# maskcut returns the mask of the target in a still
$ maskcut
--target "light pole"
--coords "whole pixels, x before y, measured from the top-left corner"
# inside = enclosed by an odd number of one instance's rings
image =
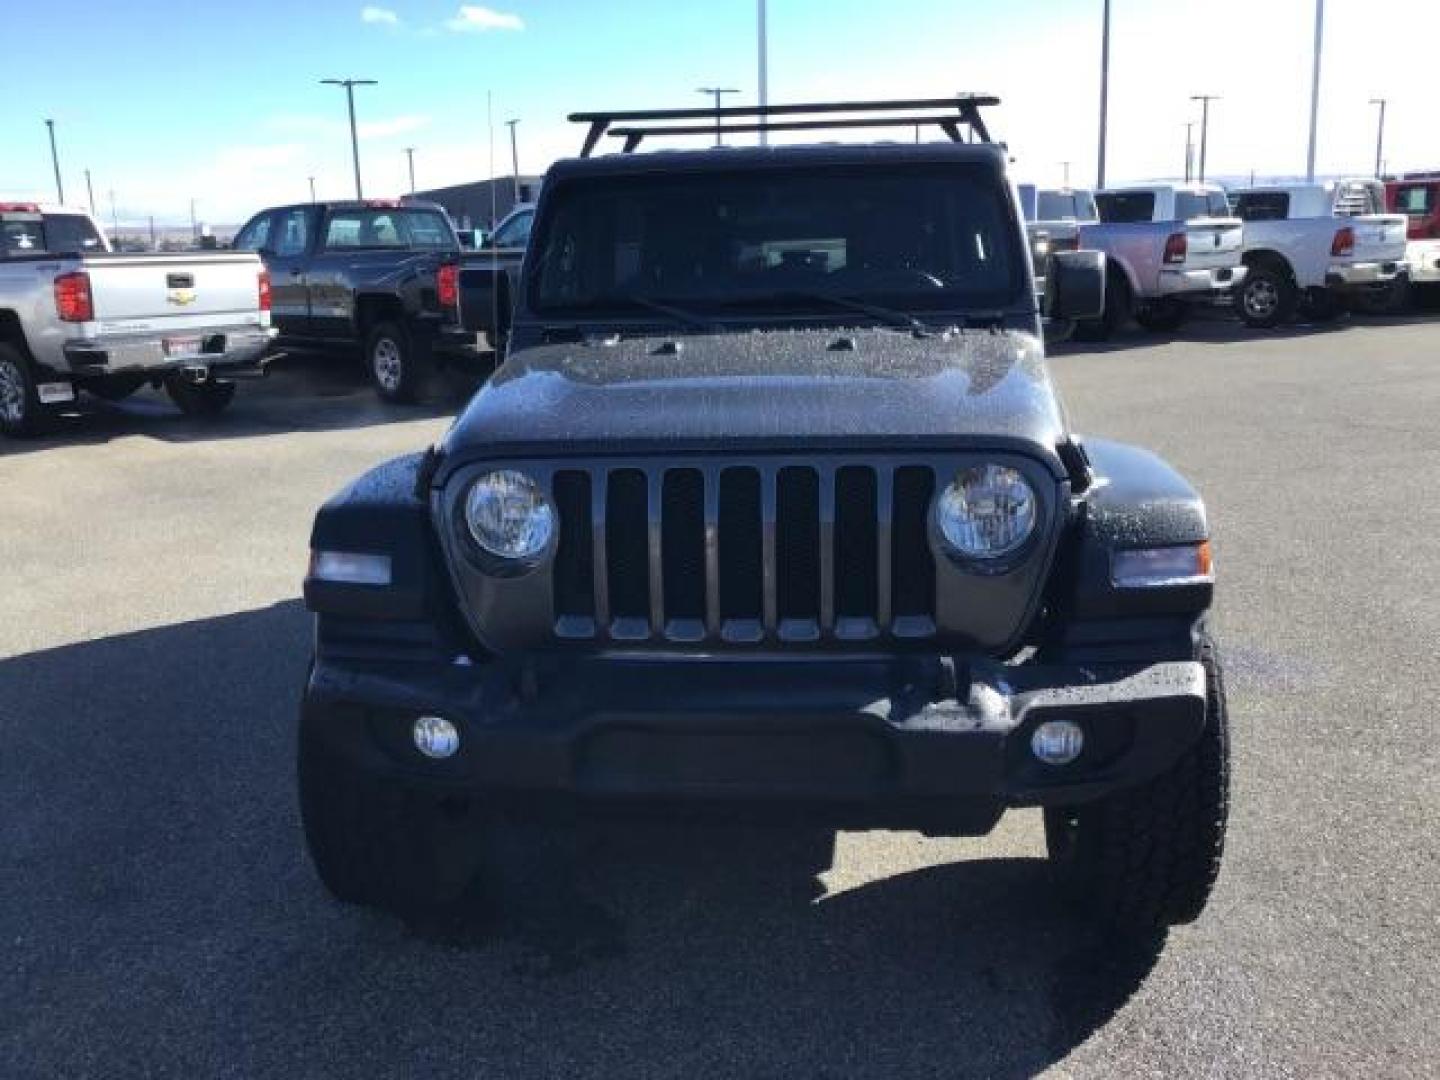
[[[92,218],[96,211],[91,172],[87,167],[85,174],[89,206]]]
[[[377,85],[376,80],[364,79],[323,79],[319,81],[325,85],[343,86],[346,91],[349,115],[356,193],[357,200],[363,198],[358,148],[358,144],[353,91],[356,86]]]
[[[310,200],[312,204],[317,201],[316,197],[315,180],[314,175],[307,177],[309,185],[310,195]]]
[[[1097,189],[1104,189],[1106,180],[1106,159],[1108,116],[1108,96],[1110,41],[1110,0],[1104,0],[1103,9],[1100,107],[1097,163]]]
[[[517,126],[521,121],[517,117],[505,121],[510,130],[510,136],[512,151],[512,177],[513,193],[512,207],[521,201],[518,160]]]
[[[113,188],[108,191],[112,220],[112,242],[118,242],[119,235],[118,216],[114,190]]]
[[[1370,104],[1379,106],[1376,152],[1375,174],[1378,180],[1383,174],[1383,146],[1384,132],[1388,99],[1384,98],[1370,99]]]
[[[1307,181],[1313,182],[1315,175],[1319,96],[1321,77],[1321,62],[1323,43],[1323,30],[1324,0],[1316,0],[1311,97],[1307,159]]]
[[[768,37],[766,0],[758,0],[757,22],[758,26],[758,93],[762,114],[760,118],[761,128],[759,135],[759,143],[763,146],[768,144],[767,118],[763,111],[768,105]]]
[[[1187,184],[1191,182],[1193,175],[1194,156],[1193,133],[1194,121],[1189,121],[1184,124],[1186,131],[1184,166],[1184,179]]]
[[[1198,182],[1202,183],[1205,181],[1206,171],[1208,136],[1208,115],[1209,105],[1212,100],[1219,100],[1219,95],[1202,95],[1191,95],[1191,101],[1200,101],[1202,105],[1201,133],[1198,168]]]
[[[1068,190],[1070,187],[1070,171],[1071,161],[1062,161],[1063,177],[1063,187]]]
[[[416,191],[416,187],[414,165],[414,157],[415,147],[407,147],[403,149],[407,156],[409,179],[409,187],[410,193],[413,197]]]
[[[720,87],[698,87],[696,93],[713,96],[716,111],[715,120],[715,146],[722,146],[722,119],[721,115],[722,95],[739,93],[737,89]]]
[[[53,119],[45,119],[44,122],[48,130],[53,165],[58,198],[58,202],[63,206],[64,198],[63,185],[58,157]]]
[[[190,216],[192,228],[192,239],[198,238],[199,232],[196,214],[196,200],[192,197],[190,200]]]

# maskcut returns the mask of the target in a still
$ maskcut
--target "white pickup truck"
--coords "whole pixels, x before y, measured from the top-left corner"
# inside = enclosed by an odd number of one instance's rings
[[[1095,194],[1100,223],[1079,226],[1078,246],[1106,253],[1108,266],[1105,312],[1100,319],[1077,324],[1075,336],[1082,340],[1105,340],[1133,317],[1144,328],[1158,332],[1178,329],[1192,305],[1228,303],[1232,289],[1244,279],[1246,271],[1242,264],[1243,224],[1231,215],[1223,189],[1214,185],[1152,184],[1105,190]]]
[[[1301,183],[1240,189],[1230,192],[1235,214],[1245,222],[1244,261],[1248,273],[1236,296],[1240,317],[1251,327],[1269,328],[1287,321],[1298,311],[1311,321],[1333,317],[1348,303],[1382,305],[1405,284],[1406,216],[1384,213],[1385,189],[1379,181],[1356,180],[1325,183]]]
[[[1037,295],[1044,295],[1048,257],[1051,252],[1077,250],[1079,229],[1083,225],[1098,222],[1099,218],[1093,194],[1088,190],[1067,188],[1049,189],[1027,184],[1018,184],[1017,189],[1030,243]]]
[[[37,433],[82,390],[113,401],[147,384],[163,385],[176,405],[188,415],[217,415],[233,398],[236,378],[261,376],[270,339],[270,280],[257,254],[242,252],[193,252],[130,255],[114,253],[92,219],[84,211],[26,203],[0,203],[0,432],[14,437]]]

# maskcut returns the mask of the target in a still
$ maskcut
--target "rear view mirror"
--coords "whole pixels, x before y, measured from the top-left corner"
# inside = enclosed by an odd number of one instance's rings
[[[1045,317],[1054,320],[1085,320],[1100,318],[1105,307],[1106,259],[1102,252],[1082,251],[1054,252],[1048,256],[1043,313]]]

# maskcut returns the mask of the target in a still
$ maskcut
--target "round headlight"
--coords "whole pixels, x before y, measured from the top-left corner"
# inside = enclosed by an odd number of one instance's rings
[[[550,542],[555,526],[554,506],[536,483],[523,473],[512,470],[497,470],[486,473],[474,482],[466,498],[465,517],[474,540],[487,553],[508,560],[530,560],[541,554]]]
[[[937,525],[945,543],[962,556],[977,559],[994,559],[1014,552],[1028,539],[1035,525],[1037,510],[1035,493],[1020,471],[1006,466],[987,464],[963,469],[941,494],[936,509]]]

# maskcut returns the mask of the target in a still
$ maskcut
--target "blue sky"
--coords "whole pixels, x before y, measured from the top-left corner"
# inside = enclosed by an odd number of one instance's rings
[[[579,144],[563,116],[574,109],[704,104],[694,87],[721,83],[755,96],[755,0],[613,0],[493,0],[487,5],[431,0],[176,5],[170,0],[73,1],[64,5],[16,3],[6,13],[7,60],[0,74],[0,198],[54,197],[43,117],[55,117],[68,202],[85,202],[83,169],[91,168],[102,218],[114,188],[120,220],[183,221],[194,197],[202,220],[233,223],[264,204],[305,198],[312,174],[323,198],[352,192],[343,91],[317,84],[323,77],[370,77],[381,84],[356,91],[367,194],[395,194],[406,188],[404,146],[415,145],[417,178],[422,188],[490,175],[486,93],[494,94],[496,171],[509,172],[509,147],[502,120],[520,116],[521,169],[535,172]],[[996,91],[1006,100],[993,124],[1010,143],[1022,178],[1056,182],[1067,159],[1077,183],[1094,177],[1100,0],[770,0],[771,101],[945,94],[964,89]],[[1313,0],[1115,0],[1110,155],[1112,180],[1174,174],[1181,167],[1190,93],[1224,94],[1212,113],[1210,172],[1290,173],[1303,168]],[[1440,39],[1440,0],[1329,0],[1320,165],[1326,172],[1364,172],[1374,160],[1374,95],[1394,97],[1385,155],[1393,167],[1440,167],[1440,135],[1434,135],[1434,42]]]

